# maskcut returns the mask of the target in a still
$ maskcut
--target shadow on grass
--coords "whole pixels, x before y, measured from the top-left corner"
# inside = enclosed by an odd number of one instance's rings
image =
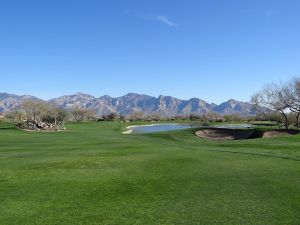
[[[0,130],[16,130],[16,127],[14,126],[11,126],[7,127],[0,127]]]

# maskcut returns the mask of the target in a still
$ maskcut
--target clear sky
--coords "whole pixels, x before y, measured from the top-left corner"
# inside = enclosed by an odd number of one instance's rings
[[[232,98],[245,101],[266,82],[288,80],[291,76],[300,75],[300,0],[150,0],[35,0],[0,0],[0,92],[19,94],[30,94],[47,99],[65,94],[83,92],[98,96],[106,94],[116,97],[131,92],[153,95],[169,95],[185,99],[196,97],[212,102],[219,103]]]

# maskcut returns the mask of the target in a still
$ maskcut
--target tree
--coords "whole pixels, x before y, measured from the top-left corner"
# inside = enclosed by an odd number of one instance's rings
[[[243,118],[238,114],[232,114],[228,115],[224,115],[224,120],[227,122],[240,122],[245,118]]]
[[[107,116],[107,120],[112,121],[113,121],[117,120],[119,116],[118,115],[117,113],[113,112],[112,112],[108,115]]]
[[[64,126],[64,121],[66,120],[67,116],[67,111],[58,107],[54,105],[48,105],[47,111],[44,115],[42,119],[42,120],[47,122],[54,123],[55,126],[60,125],[60,126]]]
[[[254,106],[256,110],[266,113],[267,112],[279,112],[283,118],[285,127],[287,130],[289,127],[289,123],[286,109],[287,110],[289,106],[286,101],[286,96],[284,92],[282,87],[272,83],[264,86],[262,90],[253,95],[251,101]]]
[[[139,111],[135,111],[137,112],[133,112],[130,116],[129,114],[129,119],[133,121],[143,120],[144,118],[144,113]]]
[[[190,120],[193,121],[200,120],[201,116],[197,114],[190,114],[189,117]]]
[[[78,122],[83,122],[91,120],[95,118],[96,118],[96,114],[93,110],[87,109],[76,107],[72,110],[72,114],[73,116],[75,121]]]
[[[291,112],[293,112],[293,113],[295,117],[295,124],[298,130],[299,128],[300,110],[300,78],[293,78],[293,79],[285,84],[282,89],[283,89],[283,93],[285,97],[284,100]]]
[[[5,118],[13,122],[14,123],[18,123],[23,121],[25,117],[25,113],[24,112],[20,110],[15,109],[11,111],[6,113],[5,116]]]
[[[21,107],[24,111],[25,112],[27,121],[33,121],[36,123],[40,121],[43,115],[47,112],[48,108],[48,104],[46,102],[35,100],[27,100],[22,102],[22,106]]]
[[[158,114],[160,113],[155,113],[150,115],[149,114],[148,119],[151,121],[158,121],[162,120],[162,115]]]
[[[124,115],[120,115],[120,121],[126,121],[126,116]]]

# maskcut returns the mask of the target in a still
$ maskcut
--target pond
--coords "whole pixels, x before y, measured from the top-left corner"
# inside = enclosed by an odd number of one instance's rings
[[[131,126],[127,127],[128,130],[122,133],[127,134],[135,134],[150,133],[166,131],[178,130],[182,129],[186,129],[190,128],[195,127],[195,126],[188,124],[184,124],[171,123],[167,124],[155,124],[147,125]]]
[[[123,132],[123,134],[136,134],[151,133],[167,131],[179,130],[183,129],[194,128],[208,127],[206,126],[187,124],[169,123],[167,124],[159,124],[143,125],[131,126],[127,127],[127,131]],[[211,127],[219,128],[238,129],[244,129],[251,128],[251,125],[247,124],[222,124],[224,125],[217,126],[213,126]]]

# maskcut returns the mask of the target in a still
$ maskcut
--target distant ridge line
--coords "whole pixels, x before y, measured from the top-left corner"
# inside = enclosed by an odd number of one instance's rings
[[[254,107],[249,103],[231,99],[220,104],[209,103],[199,98],[192,98],[188,100],[184,100],[170,96],[166,96],[160,95],[156,97],[143,94],[131,93],[118,97],[113,97],[106,95],[97,98],[85,93],[80,92],[70,95],[66,95],[48,100],[47,102],[54,104],[65,109],[69,109],[77,106],[83,108],[91,109],[96,111],[98,115],[106,115],[112,112],[118,113],[122,115],[128,115],[137,112],[142,112],[147,115],[154,114],[158,114],[164,116],[170,116],[194,114],[199,114],[216,113],[224,115],[225,114],[239,114],[244,116],[255,115]],[[42,100],[42,99],[29,95],[17,95],[5,93],[0,93],[0,112],[5,112],[20,107],[21,102],[27,99]]]

